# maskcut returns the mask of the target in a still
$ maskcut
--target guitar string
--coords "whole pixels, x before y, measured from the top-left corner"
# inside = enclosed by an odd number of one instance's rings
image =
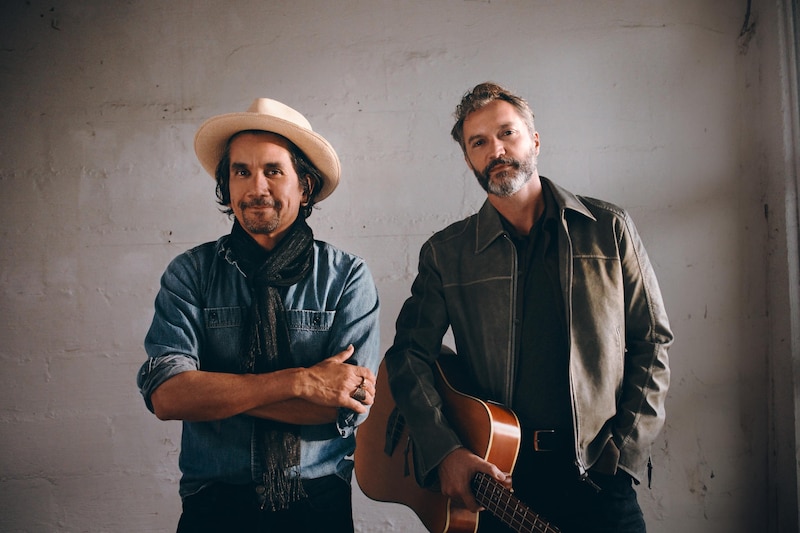
[[[478,488],[484,496],[489,499],[486,502],[499,518],[504,518],[513,525],[517,516],[519,516],[520,510],[519,505],[515,505],[513,511],[509,511],[509,502],[513,502],[515,498],[509,494],[505,494],[505,489],[499,491],[497,486],[494,482],[484,475],[478,479],[479,486]],[[526,516],[522,515],[522,523],[525,524]],[[504,502],[505,505],[502,509],[499,502]],[[490,492],[485,492],[488,488]]]
[[[514,496],[509,493],[504,487],[484,473],[478,473],[475,478],[476,485],[474,488],[477,496],[487,498],[483,504],[499,518],[512,527],[518,527],[535,528],[536,533],[558,533],[559,529],[555,529],[552,525],[534,514],[533,520],[527,515],[533,512],[525,506]],[[509,503],[514,505],[513,509],[510,509]],[[501,503],[505,504],[501,510]]]

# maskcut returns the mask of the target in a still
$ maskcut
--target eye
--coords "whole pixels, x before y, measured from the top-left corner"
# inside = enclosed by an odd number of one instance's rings
[[[476,148],[481,146],[485,143],[484,142],[483,140],[475,140],[471,145],[472,148]]]
[[[505,136],[510,136],[515,134],[516,132],[516,130],[507,130],[503,132],[504,137]]]

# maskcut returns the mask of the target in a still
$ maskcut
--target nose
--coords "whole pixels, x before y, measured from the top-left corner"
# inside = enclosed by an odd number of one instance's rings
[[[266,193],[269,189],[269,180],[264,171],[260,169],[255,177],[254,186],[255,190],[261,193]]]
[[[506,154],[505,147],[502,141],[496,138],[491,141],[492,143],[490,147],[491,149],[489,154],[492,160],[497,159],[502,157]]]

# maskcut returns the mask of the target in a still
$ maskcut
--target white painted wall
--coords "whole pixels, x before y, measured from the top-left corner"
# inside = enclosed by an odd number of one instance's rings
[[[214,184],[194,158],[191,139],[200,123],[211,115],[245,109],[255,96],[273,97],[301,110],[338,150],[345,170],[342,185],[309,220],[317,235],[368,259],[381,293],[383,347],[390,345],[395,317],[414,277],[419,246],[432,232],[478,209],[483,196],[449,136],[453,108],[465,90],[490,79],[516,89],[533,104],[542,141],[540,172],[573,190],[622,204],[632,212],[658,273],[677,339],[671,354],[673,374],[666,427],[654,450],[654,486],[638,490],[652,532],[787,531],[797,529],[793,370],[796,291],[793,230],[792,122],[786,123],[787,81],[783,2],[755,1],[751,16],[755,31],[740,39],[746,0],[579,1],[487,0],[191,1],[13,0],[0,7],[0,180],[5,200],[0,221],[0,531],[173,531],[181,509],[177,493],[180,423],[162,423],[146,411],[134,383],[160,274],[172,256],[229,230],[214,201]],[[401,506],[370,502],[355,489],[356,526],[363,532],[421,531],[413,514]]]

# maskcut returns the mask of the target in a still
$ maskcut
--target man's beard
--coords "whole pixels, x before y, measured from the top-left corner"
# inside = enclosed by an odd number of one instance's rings
[[[244,201],[240,202],[239,207],[241,211],[243,220],[241,222],[242,226],[251,234],[269,234],[275,231],[280,224],[280,215],[282,204],[277,201],[260,197],[249,201]],[[273,209],[273,213],[270,217],[263,211],[248,211],[248,207],[265,206]]]
[[[532,149],[524,162],[511,157],[494,159],[481,171],[473,170],[480,185],[487,193],[502,197],[508,197],[519,191],[533,176],[536,170],[536,155]],[[497,173],[492,180],[491,172],[495,167],[503,165],[510,167]]]

